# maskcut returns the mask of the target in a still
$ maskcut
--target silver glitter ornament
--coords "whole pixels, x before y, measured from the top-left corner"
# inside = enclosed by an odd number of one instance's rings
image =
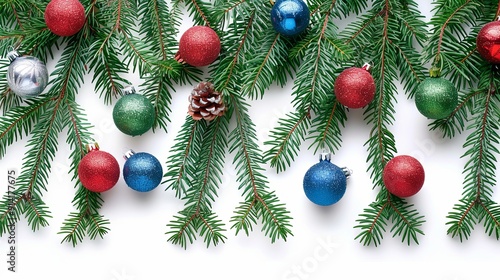
[[[14,51],[8,53],[8,57],[11,62],[8,68],[7,75],[7,81],[10,88],[15,94],[23,98],[28,98],[38,96],[44,90],[48,83],[48,72],[45,64],[37,58],[32,56],[20,56],[18,52]]]

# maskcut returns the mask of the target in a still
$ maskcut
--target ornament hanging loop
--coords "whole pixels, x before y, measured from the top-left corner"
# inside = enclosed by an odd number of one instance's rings
[[[354,172],[350,169],[346,167],[342,167],[341,169],[342,171],[346,177],[346,179],[349,179],[353,173]]]

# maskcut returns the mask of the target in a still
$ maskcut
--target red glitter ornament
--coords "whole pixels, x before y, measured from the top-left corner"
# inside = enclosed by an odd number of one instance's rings
[[[109,153],[101,151],[97,147],[84,156],[80,162],[78,168],[78,175],[80,181],[84,187],[93,192],[103,192],[112,188],[118,181],[120,174],[120,168],[116,159]]]
[[[208,26],[195,26],[188,29],[181,37],[179,44],[179,51],[178,55],[180,60],[184,61],[188,64],[196,67],[207,66],[216,60],[219,55],[221,47],[221,42],[216,32]]]
[[[383,171],[383,181],[387,189],[390,193],[399,197],[409,197],[415,195],[422,188],[425,178],[425,173],[422,165],[418,160],[410,156],[405,155],[401,155],[395,157],[387,163]]]
[[[85,14],[85,10],[82,4],[77,0],[52,0],[47,6],[44,14],[45,22],[50,31],[59,36],[71,36],[77,33],[81,30],[85,23],[86,19]]]
[[[493,64],[497,64],[500,63],[500,21],[495,21],[486,24],[480,30],[476,39],[476,43],[477,49],[479,53],[484,59]]]
[[[356,108],[361,108],[367,105],[374,99],[375,91],[375,83],[373,77],[368,71],[370,66],[366,65],[361,68],[357,67],[352,67],[344,70],[337,78],[334,85],[334,90],[337,100],[343,105],[349,108],[358,109]]]

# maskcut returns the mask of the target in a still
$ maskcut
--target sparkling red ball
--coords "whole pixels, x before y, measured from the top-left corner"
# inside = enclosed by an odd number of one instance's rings
[[[184,32],[180,39],[179,46],[179,57],[188,64],[196,67],[207,66],[216,60],[219,55],[221,47],[221,42],[216,32],[208,26],[194,26]]]
[[[78,166],[78,175],[80,181],[84,187],[93,192],[103,192],[108,190],[115,186],[120,176],[120,168],[116,159],[110,154],[106,152],[98,150],[93,150],[84,156]]]
[[[485,24],[481,29],[478,34],[476,39],[476,43],[477,49],[479,53],[484,59],[493,64],[496,64],[500,63],[500,21],[496,21]]]
[[[393,195],[404,198],[412,196],[419,192],[424,184],[425,176],[424,168],[418,160],[410,156],[405,155],[401,155],[393,158],[387,163],[383,171],[383,181],[387,190]]]
[[[59,36],[71,36],[77,33],[81,30],[85,23],[86,19],[85,14],[85,10],[82,4],[77,0],[52,0],[47,6],[44,14],[45,22],[50,31]]]
[[[369,104],[374,98],[376,88],[374,80],[371,74],[363,68],[355,67],[345,69],[336,79],[334,86],[334,90],[336,98],[341,104],[349,108],[358,109],[356,108],[361,108]]]

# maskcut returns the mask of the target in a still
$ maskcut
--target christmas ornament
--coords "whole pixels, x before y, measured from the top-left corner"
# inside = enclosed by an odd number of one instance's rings
[[[401,155],[395,157],[388,162],[384,168],[383,173],[383,181],[388,191],[394,195],[404,198],[405,197],[409,197],[415,195],[423,186],[425,178],[424,168],[418,160],[410,156],[405,155]]]
[[[374,99],[375,91],[375,83],[372,75],[368,72],[371,66],[366,63],[362,68],[356,67],[348,68],[342,71],[336,79],[334,85],[334,92],[337,100],[343,105],[349,108],[361,108],[369,104]]]
[[[86,18],[85,14],[85,10],[82,4],[77,0],[51,0],[47,6],[44,14],[45,22],[50,31],[59,36],[71,36],[79,32],[85,24]]]
[[[126,183],[130,188],[139,192],[148,192],[156,188],[161,182],[163,175],[162,167],[157,158],[146,152],[136,153],[130,149],[125,155],[126,161],[123,170],[123,176]]]
[[[336,203],[344,196],[346,189],[346,180],[351,176],[351,171],[346,168],[340,168],[330,162],[331,158],[331,153],[322,153],[320,156],[320,162],[309,168],[304,177],[303,184],[304,191],[308,199],[315,204],[322,206],[328,206]]]
[[[478,34],[476,39],[476,43],[477,49],[479,53],[484,59],[493,64],[496,64],[500,63],[500,21],[496,21],[485,24],[481,29]]]
[[[277,0],[274,4],[271,10],[271,20],[273,27],[275,31],[283,35],[288,36],[295,36],[301,33],[308,27],[310,18],[310,12],[308,6],[301,0]]]
[[[78,166],[78,175],[80,181],[84,187],[93,192],[103,192],[112,188],[118,181],[120,174],[120,169],[117,160],[109,153],[99,150],[99,146],[97,144],[93,147],[89,148],[89,152],[83,157]]]
[[[134,136],[141,135],[151,129],[154,123],[155,115],[155,110],[149,99],[142,95],[137,94],[133,86],[130,86],[124,89],[124,95],[118,100],[113,109],[113,119],[115,124],[119,130],[128,135]]]
[[[447,117],[451,114],[458,104],[458,92],[454,85],[449,81],[440,77],[429,77],[422,81],[418,86],[415,93],[415,103],[418,110],[421,114],[431,119],[439,119]]]
[[[35,97],[42,93],[48,83],[48,72],[44,63],[37,58],[32,56],[22,56],[16,51],[12,51],[7,54],[10,61],[10,64],[7,71],[7,82],[11,90],[17,95],[23,98]]]
[[[222,96],[220,92],[215,91],[213,83],[208,82],[200,82],[192,91],[189,97],[189,103],[188,112],[195,120],[199,120],[204,119],[208,121],[215,119],[215,117],[223,115],[225,111],[225,107]]]
[[[188,64],[196,67],[207,66],[216,60],[219,55],[221,47],[221,42],[216,32],[208,26],[194,26],[184,32],[180,39],[178,58],[180,61],[184,61]]]

